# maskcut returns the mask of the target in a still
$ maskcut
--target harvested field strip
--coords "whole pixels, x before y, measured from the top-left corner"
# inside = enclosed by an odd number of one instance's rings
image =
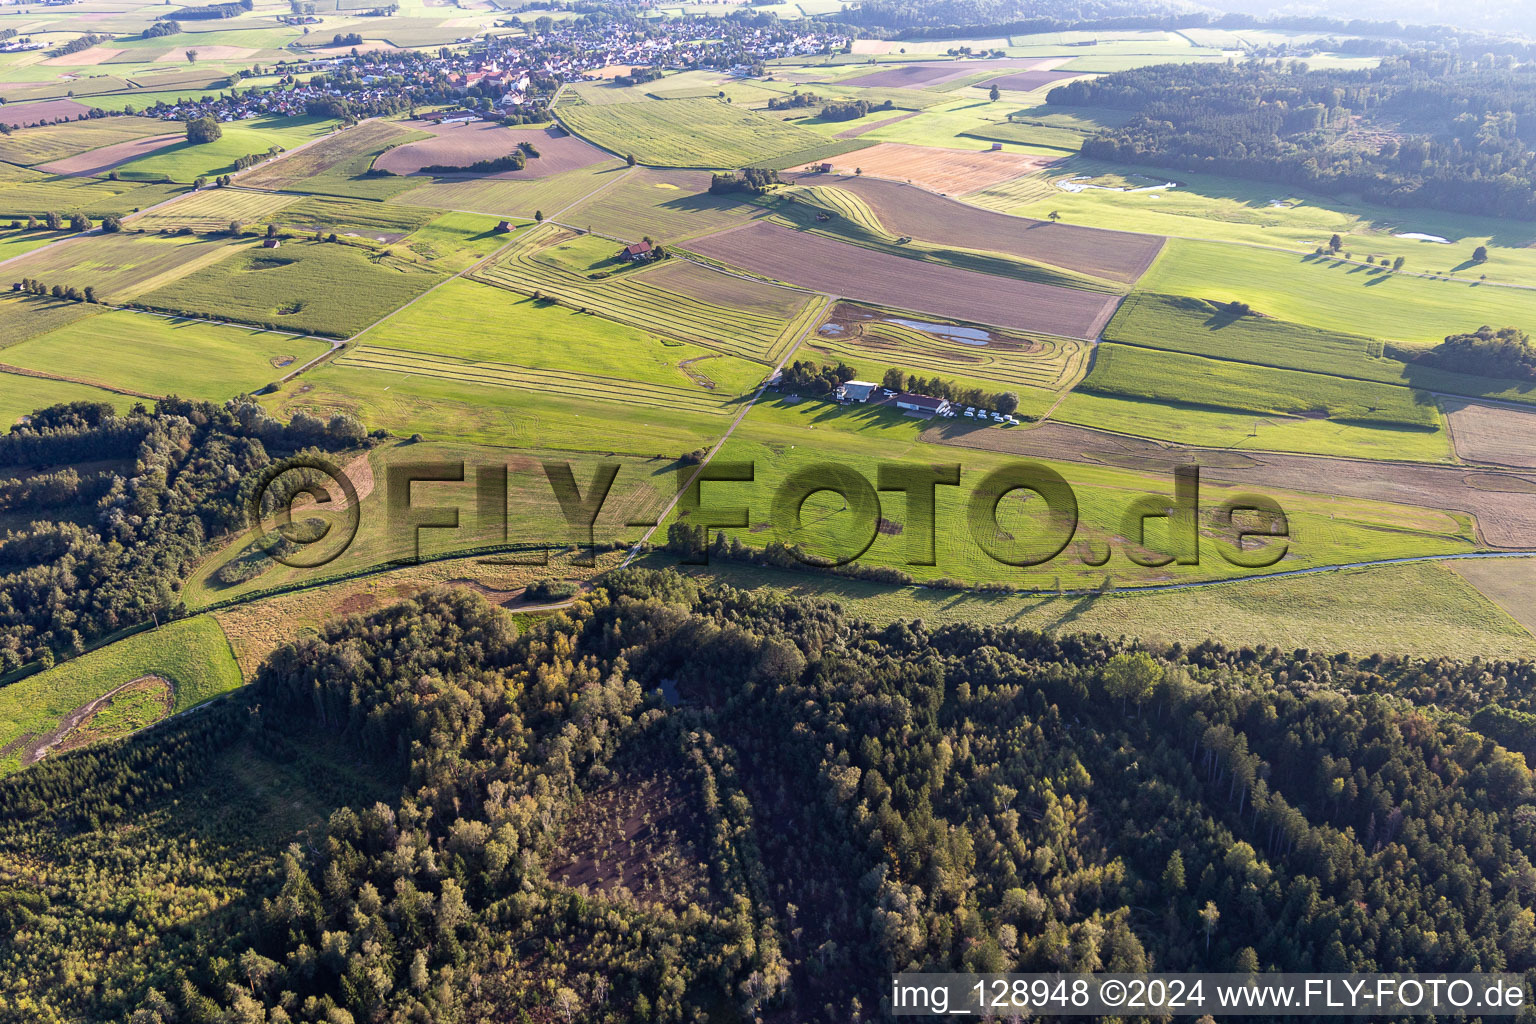
[[[897,234],[882,225],[875,211],[859,197],[832,186],[797,187],[779,194],[789,202],[775,203],[774,210],[791,227],[892,255],[1012,279],[1095,292],[1120,294],[1125,290],[1122,282],[1063,267],[1017,251],[984,250],[961,247],[955,240],[975,237],[990,245],[1013,242],[1006,231],[963,231],[948,227],[930,227],[929,234],[946,234],[947,241],[937,242]],[[807,211],[806,207],[832,214],[829,220]],[[1055,257],[1048,247],[1036,244],[1031,247]],[[993,216],[967,210],[972,216]],[[1026,248],[1013,243],[1012,250]]]
[[[184,133],[169,133],[124,141],[53,161],[36,165],[36,169],[53,174],[80,176],[88,176],[102,173],[133,160],[184,140]]]
[[[764,277],[819,292],[872,302],[881,306],[930,313],[950,319],[1082,339],[1096,338],[1116,307],[1118,296],[1018,280],[909,259],[761,221],[690,242],[688,246],[706,257],[745,268]]]
[[[168,123],[157,119],[134,117],[112,117],[19,129],[0,139],[0,161],[28,166],[64,159],[88,152],[150,136],[165,135]]]
[[[240,180],[246,186],[313,193],[383,198],[403,190],[409,184],[389,179],[365,177],[376,155],[390,146],[429,137],[382,120],[369,120],[353,128],[336,132],[298,152],[258,166]]]
[[[538,249],[559,239],[552,229],[529,232],[517,245],[473,276],[480,280],[531,295],[537,291],[554,296],[564,304],[584,308],[617,321],[762,362],[774,362],[812,314],[808,302],[792,321],[694,299],[644,283],[644,275],[621,275],[616,279],[597,281],[537,258]]]
[[[858,177],[843,177],[819,184],[852,194],[860,200],[886,232],[951,246],[984,249],[1024,260],[1049,264],[1082,274],[1126,284],[1134,282],[1146,272],[1164,245],[1160,236],[1084,227],[1002,215],[978,210],[973,206],[904,184]]]
[[[261,221],[277,211],[296,202],[299,196],[230,188],[187,193],[184,197],[170,204],[132,217],[129,221],[132,227],[151,231],[188,227],[199,232],[224,230],[234,220],[246,225]]]
[[[558,394],[585,399],[603,400],[630,405],[641,404],[699,413],[723,413],[729,396],[716,397],[707,391],[670,387],[641,381],[520,366],[515,364],[463,360],[434,354],[361,346],[348,352],[337,361],[339,365],[412,374],[483,385],[514,388],[545,394]]]
[[[818,333],[806,343],[837,356],[853,360],[881,359],[912,374],[947,376],[961,375],[1000,383],[1057,390],[1071,381],[1080,371],[1087,357],[1087,346],[1073,339],[1031,338],[1036,347],[1027,352],[1002,353],[945,341],[918,329],[881,321],[858,324],[859,331],[834,336]]]

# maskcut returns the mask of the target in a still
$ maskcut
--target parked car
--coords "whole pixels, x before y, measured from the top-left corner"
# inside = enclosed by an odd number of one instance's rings
[[[968,408],[964,410],[964,415],[969,418],[974,418],[975,414],[975,410],[972,408]]]

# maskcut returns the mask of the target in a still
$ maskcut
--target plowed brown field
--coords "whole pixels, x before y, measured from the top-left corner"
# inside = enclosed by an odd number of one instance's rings
[[[173,133],[131,140],[100,148],[48,163],[36,165],[36,169],[47,173],[78,176],[86,176],[98,174],[181,141],[186,137],[183,133]]]
[[[486,177],[509,179],[532,179],[545,177],[597,163],[609,158],[607,154],[560,129],[513,129],[485,121],[441,126],[412,121],[408,127],[433,134],[434,138],[403,144],[376,158],[375,167],[403,175],[417,174],[429,166],[468,167],[476,162],[495,159],[511,154],[523,140],[532,143],[541,155],[530,159],[523,170],[499,172]]]
[[[837,296],[860,299],[897,309],[929,313],[964,321],[1084,339],[1096,338],[1118,304],[1119,296],[1019,281],[900,257],[769,223],[756,222],[688,242],[687,248],[772,279]]]
[[[1134,282],[1145,272],[1162,248],[1164,238],[1157,236],[1074,226],[995,213],[899,183],[861,177],[814,174],[799,177],[805,184],[830,185],[851,192],[864,200],[889,232],[943,244],[1010,254],[1125,283]]]
[[[864,175],[912,183],[943,194],[964,194],[1017,178],[1060,162],[1062,158],[1001,151],[958,150],[898,143],[878,143],[871,147],[794,169],[803,172],[829,162],[835,171],[850,175],[857,169]]]

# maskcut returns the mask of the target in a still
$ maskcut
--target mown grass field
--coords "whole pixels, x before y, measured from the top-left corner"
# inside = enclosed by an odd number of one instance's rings
[[[300,152],[271,163],[260,165],[241,178],[241,183],[253,187],[364,199],[382,200],[413,188],[415,183],[406,179],[387,177],[372,177],[367,174],[375,157],[389,147],[430,137],[424,133],[408,129],[390,121],[372,119],[349,129],[338,131]]]
[[[564,303],[646,330],[697,343],[730,354],[772,363],[807,325],[817,306],[807,294],[792,317],[745,311],[736,306],[690,297],[649,284],[645,270],[627,269],[612,257],[616,244],[593,236],[579,236],[548,225],[525,233],[509,251],[475,274],[477,279],[529,295],[539,291]],[[736,279],[722,275],[721,286],[735,288]],[[618,271],[605,279],[595,280],[589,274]]]
[[[190,236],[170,237],[124,232],[119,234],[83,236],[26,255],[5,267],[4,281],[18,281],[28,276],[51,288],[54,284],[82,288],[92,286],[103,300],[117,303],[124,302],[230,257],[237,250],[227,239]]]
[[[469,213],[443,213],[410,234],[393,250],[397,255],[423,262],[440,270],[457,272],[492,254],[507,241],[506,235],[498,231],[499,218]]]
[[[375,348],[439,354],[459,359],[511,364],[689,390],[709,399],[713,407],[755,388],[765,373],[761,364],[727,355],[553,303],[538,302],[503,289],[461,279],[450,281],[417,303],[362,335],[358,344]],[[689,372],[708,379],[715,386],[704,389]]]
[[[565,172],[540,179],[464,179],[439,182],[416,187],[396,197],[393,202],[405,205],[452,211],[471,212],[508,217],[531,218],[539,211],[550,216],[619,178],[627,169],[623,161],[615,160]],[[399,180],[414,184],[420,179],[404,178]]]
[[[1257,415],[1325,416],[1330,419],[1393,429],[1412,428],[1432,432],[1442,429],[1442,420],[1429,395],[1404,388],[1176,353],[1114,344],[1099,345],[1092,370],[1079,387],[1081,391],[1162,402],[1170,402]]]
[[[1150,594],[1071,597],[982,595],[929,589],[895,588],[825,576],[746,567],[716,560],[708,568],[682,567],[691,576],[752,590],[765,589],[834,601],[865,619],[878,623],[920,619],[931,626],[956,622],[978,622],[1037,629],[1057,635],[1084,633],[1134,637],[1150,643],[1196,645],[1208,639],[1229,647],[1258,646],[1430,658],[1443,657],[1528,658],[1536,656],[1536,639],[1447,566],[1462,569],[1500,564],[1503,560],[1426,563],[1338,571],[1287,579],[1258,579],[1231,585]],[[673,561],[657,554],[642,564],[662,568]]]
[[[1080,518],[1073,545],[1054,560],[1035,567],[1013,567],[994,560],[976,542],[967,526],[966,504],[978,479],[1009,460],[1005,455],[918,442],[915,435],[930,422],[871,407],[842,407],[807,399],[794,403],[759,403],[728,440],[718,459],[754,462],[755,482],[706,486],[705,504],[751,507],[753,529],[725,532],[754,547],[778,538],[801,543],[820,556],[854,551],[869,529],[829,491],[814,495],[805,503],[800,530],[782,534],[771,518],[773,494],[790,473],[826,461],[853,468],[873,482],[880,460],[930,465],[962,464],[961,486],[937,488],[936,567],[908,565],[906,499],[894,494],[882,497],[881,516],[893,526],[881,528],[860,564],[900,568],[920,580],[950,577],[970,582],[997,582],[1020,588],[1097,587],[1240,577],[1265,571],[1235,568],[1219,555],[1217,528],[1208,510],[1253,486],[1230,487],[1202,480],[1201,564],[1149,568],[1133,564],[1125,554],[1123,514],[1140,495],[1171,495],[1173,482],[1167,475],[1085,464],[1047,463],[1065,478],[1075,492]],[[1469,517],[1403,505],[1273,490],[1265,492],[1286,510],[1290,535],[1287,552],[1270,572],[1382,558],[1470,551],[1476,546]],[[1028,491],[1016,491],[999,505],[997,542],[1012,546],[1038,544],[1044,516],[1040,498],[1023,500]],[[1166,529],[1156,519],[1147,527],[1148,542],[1159,545]],[[1115,548],[1107,563],[1093,566],[1109,545]]]
[[[7,430],[22,417],[30,414],[38,409],[61,403],[74,402],[103,402],[111,405],[120,412],[128,410],[142,399],[70,382],[51,380],[0,372],[0,430]]]
[[[353,413],[372,429],[382,429],[404,439],[418,433],[428,438],[521,448],[556,448],[570,451],[629,454],[666,461],[714,442],[730,421],[663,406],[598,404],[582,399],[468,381],[415,375],[405,378],[400,372],[334,363],[323,364],[262,402],[284,420],[300,409],[326,417],[336,412]]]
[[[1294,192],[1282,185],[1183,172],[1138,169],[1138,173],[1178,183],[1177,188],[1140,192],[1122,192],[1092,189],[1076,193],[1065,192],[1050,182],[1074,173],[1095,174],[1114,165],[1075,160],[1044,177],[1035,191],[1011,197],[968,197],[1013,214],[1040,218],[1055,209],[1066,223],[1113,228],[1183,238],[1286,248],[1307,254],[1339,233],[1346,250],[1362,260],[1368,255],[1406,258],[1405,270],[1414,273],[1445,273],[1471,282],[1485,273],[1492,282],[1529,283],[1536,274],[1536,225],[1429,210],[1390,208],[1346,199]],[[1448,238],[1449,245],[1394,237],[1409,231]],[[1489,248],[1489,260],[1483,264],[1472,263],[1472,254],[1479,245]]]
[[[184,186],[178,185],[64,176],[53,176],[22,168],[11,168],[0,173],[0,207],[13,216],[43,215],[50,211],[66,213],[81,212],[94,219],[109,215],[120,216],[158,204],[184,191]]]
[[[591,142],[618,154],[633,154],[640,163],[662,167],[735,168],[750,166],[789,166],[853,151],[864,144],[859,140],[832,141],[814,132],[715,99],[699,98],[631,103],[562,105],[557,113],[564,126]]]
[[[236,171],[235,161],[244,156],[265,153],[273,146],[288,150],[321,137],[335,125],[333,121],[306,117],[284,118],[261,117],[250,120],[221,124],[222,136],[213,142],[197,144],[182,142],[119,167],[119,172],[126,177],[154,178],[164,177],[176,182],[189,183],[201,176],[211,177]]]
[[[1105,341],[1288,369],[1300,370],[1434,391],[1511,401],[1536,402],[1536,387],[1509,381],[1457,373],[1408,364],[1382,355],[1382,343],[1373,339],[1260,317],[1235,317],[1202,300],[1137,292],[1127,297],[1102,334]]]
[[[392,240],[416,230],[432,220],[435,214],[428,210],[369,201],[326,196],[310,196],[282,208],[265,218],[266,222],[308,231],[319,231],[323,233],[355,234]]]
[[[155,395],[175,395],[221,401],[259,388],[327,350],[329,346],[314,339],[127,311],[112,311],[64,327],[5,350],[3,360],[17,366]],[[284,368],[277,365],[284,360],[291,360]]]
[[[128,223],[131,228],[149,231],[174,230],[186,227],[198,232],[225,231],[232,222],[250,225],[260,222],[285,207],[299,201],[297,196],[230,188],[214,188],[188,193],[174,202],[133,217]]]
[[[1051,419],[1142,437],[1207,447],[1429,462],[1449,462],[1455,460],[1450,437],[1446,431],[1432,432],[1414,429],[1394,430],[1311,417],[1267,416],[1195,406],[1176,402],[1161,402],[1080,391],[1069,392],[1053,412]]]
[[[1302,324],[1412,344],[1435,344],[1450,334],[1474,330],[1480,325],[1536,326],[1536,289],[1488,286],[1466,281],[1432,280],[1311,255],[1303,256],[1248,246],[1172,239],[1139,284],[1144,290],[1221,301],[1244,301],[1261,313]]]
[[[274,251],[248,242],[227,260],[137,298],[144,307],[182,315],[223,319],[269,327],[343,337],[356,333],[442,280],[441,273],[358,246],[307,241],[290,241]]]
[[[38,738],[55,729],[67,714],[116,687],[144,675],[155,674],[170,680],[175,691],[174,711],[180,712],[242,685],[243,679],[220,626],[210,617],[200,616],[175,622],[115,642],[0,689],[0,749],[12,746],[24,737]],[[21,768],[19,751],[9,750],[0,755],[0,775],[10,774]]]
[[[28,339],[51,331],[80,319],[98,314],[103,310],[100,306],[44,297],[24,296],[7,292],[0,296],[0,350],[16,345]]]
[[[27,166],[56,160],[119,143],[175,131],[177,125],[156,119],[136,117],[111,117],[18,129],[0,139],[0,161]]]
[[[708,194],[709,174],[695,171],[667,171],[642,168],[628,174],[623,181],[560,215],[562,222],[625,239],[637,240],[648,235],[667,245],[731,226],[746,218],[765,215],[763,208],[742,198]]]

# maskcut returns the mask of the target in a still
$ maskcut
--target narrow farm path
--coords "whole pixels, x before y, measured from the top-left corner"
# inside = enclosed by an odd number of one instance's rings
[[[767,380],[772,377],[772,372],[744,404],[725,431],[700,462],[684,487],[678,491],[658,514],[655,522],[635,544],[619,567],[624,568],[631,564],[674,509],[683,494],[698,478],[708,464],[722,449],[732,434],[767,388]],[[773,373],[778,373],[798,349],[809,332],[821,323],[830,307],[836,300],[835,296],[823,295],[816,316],[808,320],[806,325],[795,337],[775,366]]]

